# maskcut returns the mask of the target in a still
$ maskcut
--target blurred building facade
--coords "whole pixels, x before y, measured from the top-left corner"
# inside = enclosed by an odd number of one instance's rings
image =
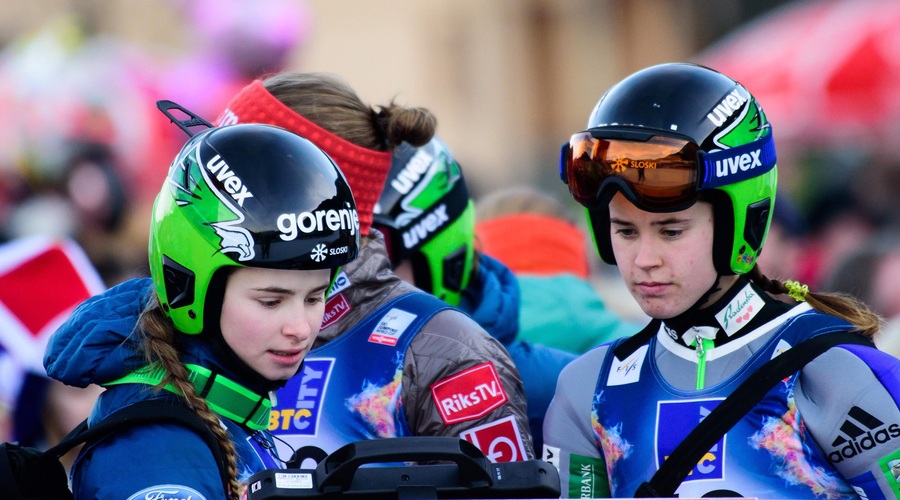
[[[308,39],[293,53],[291,70],[334,72],[342,76],[372,105],[391,101],[431,108],[439,117],[439,133],[463,164],[475,194],[514,181],[535,183],[562,190],[564,186],[555,183],[558,148],[571,133],[582,128],[593,105],[609,85],[638,68],[657,63],[687,59],[732,28],[780,4],[779,0],[501,0],[487,2],[476,0],[306,0],[312,23]],[[89,29],[132,41],[160,59],[176,59],[199,43],[183,14],[183,0],[33,0],[31,2],[0,2],[0,45],[38,28],[57,14],[73,12],[83,18]]]

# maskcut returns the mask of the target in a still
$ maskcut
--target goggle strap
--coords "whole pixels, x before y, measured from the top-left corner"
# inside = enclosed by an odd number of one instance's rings
[[[568,141],[563,143],[561,147],[559,159],[559,175],[564,184],[568,185],[567,166],[567,159],[569,152],[570,142]]]
[[[767,136],[747,144],[723,150],[699,153],[702,170],[702,174],[699,189],[708,189],[720,187],[760,176],[772,170],[776,164],[776,154],[773,136],[770,132]]]

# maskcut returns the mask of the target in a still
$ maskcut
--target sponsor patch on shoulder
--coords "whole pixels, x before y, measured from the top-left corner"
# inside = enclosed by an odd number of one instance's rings
[[[406,330],[412,322],[417,317],[416,315],[400,309],[392,308],[381,319],[369,337],[369,342],[393,346],[397,343],[399,338]]]
[[[206,500],[206,497],[194,489],[186,486],[166,484],[167,485],[158,485],[146,488],[131,495],[127,500],[146,500],[150,499],[181,500]]]
[[[349,278],[345,272],[341,271],[335,278],[330,288],[327,293],[327,297],[331,297],[336,294],[341,292],[350,286],[351,283]]]
[[[883,416],[879,417],[859,406],[853,405],[847,413],[833,440],[828,457],[832,464],[837,464],[846,460],[854,460],[859,461],[857,457],[876,450],[882,453],[893,452],[891,459],[896,461],[890,468],[900,474],[900,451],[897,451],[900,438],[900,423],[888,421]]]
[[[475,445],[494,463],[505,462],[521,461],[527,458],[522,439],[513,416],[509,416],[462,432],[459,436]]]
[[[486,362],[457,373],[441,380],[432,385],[431,392],[436,406],[444,423],[448,425],[475,419],[485,415],[507,402],[508,398],[494,366],[491,362]]]
[[[328,299],[325,306],[325,312],[323,316],[323,320],[320,328],[324,329],[334,324],[348,313],[352,309],[349,303],[345,298],[343,294],[338,294]]]

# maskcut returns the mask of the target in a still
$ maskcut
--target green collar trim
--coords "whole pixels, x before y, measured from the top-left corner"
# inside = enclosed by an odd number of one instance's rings
[[[241,385],[207,368],[192,364],[184,364],[189,372],[189,379],[192,383],[197,394],[204,399],[212,410],[225,417],[248,427],[253,430],[262,430],[268,427],[270,410],[272,403],[268,396],[261,396]],[[158,386],[167,375],[161,365],[156,363],[138,369],[119,379],[103,384],[105,386],[137,383]],[[169,391],[182,396],[184,395],[170,383],[163,387]]]

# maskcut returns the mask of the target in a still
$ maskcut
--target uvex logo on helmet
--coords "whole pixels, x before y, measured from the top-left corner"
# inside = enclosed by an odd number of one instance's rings
[[[217,154],[212,159],[207,162],[205,166],[208,171],[215,176],[215,179],[221,184],[224,189],[239,206],[243,207],[244,200],[247,198],[252,198],[253,194],[249,191],[240,178],[234,172],[224,160]]]
[[[741,94],[738,89],[736,89],[725,96],[707,116],[707,117],[717,128],[723,125],[727,119],[733,115],[737,111],[747,102],[748,97]]]
[[[765,174],[775,168],[776,156],[772,135],[768,134],[764,137],[751,142],[726,149],[716,150],[701,154],[703,165],[703,179],[701,183],[702,188],[709,189],[735,183]]]
[[[434,158],[429,152],[424,149],[419,149],[393,180],[389,183],[396,191],[404,195],[409,193],[415,185],[429,169],[433,162]]]
[[[409,249],[414,248],[423,241],[440,229],[446,223],[450,221],[447,211],[447,204],[442,204],[437,207],[420,221],[415,224],[408,230],[403,232],[402,238],[405,248]]]
[[[278,216],[277,221],[277,228],[281,231],[280,238],[285,241],[292,241],[298,237],[299,233],[308,234],[321,232],[326,230],[330,232],[349,229],[351,235],[355,235],[359,229],[359,220],[357,210],[353,208],[344,208],[340,209],[323,209],[298,213],[285,213]]]

